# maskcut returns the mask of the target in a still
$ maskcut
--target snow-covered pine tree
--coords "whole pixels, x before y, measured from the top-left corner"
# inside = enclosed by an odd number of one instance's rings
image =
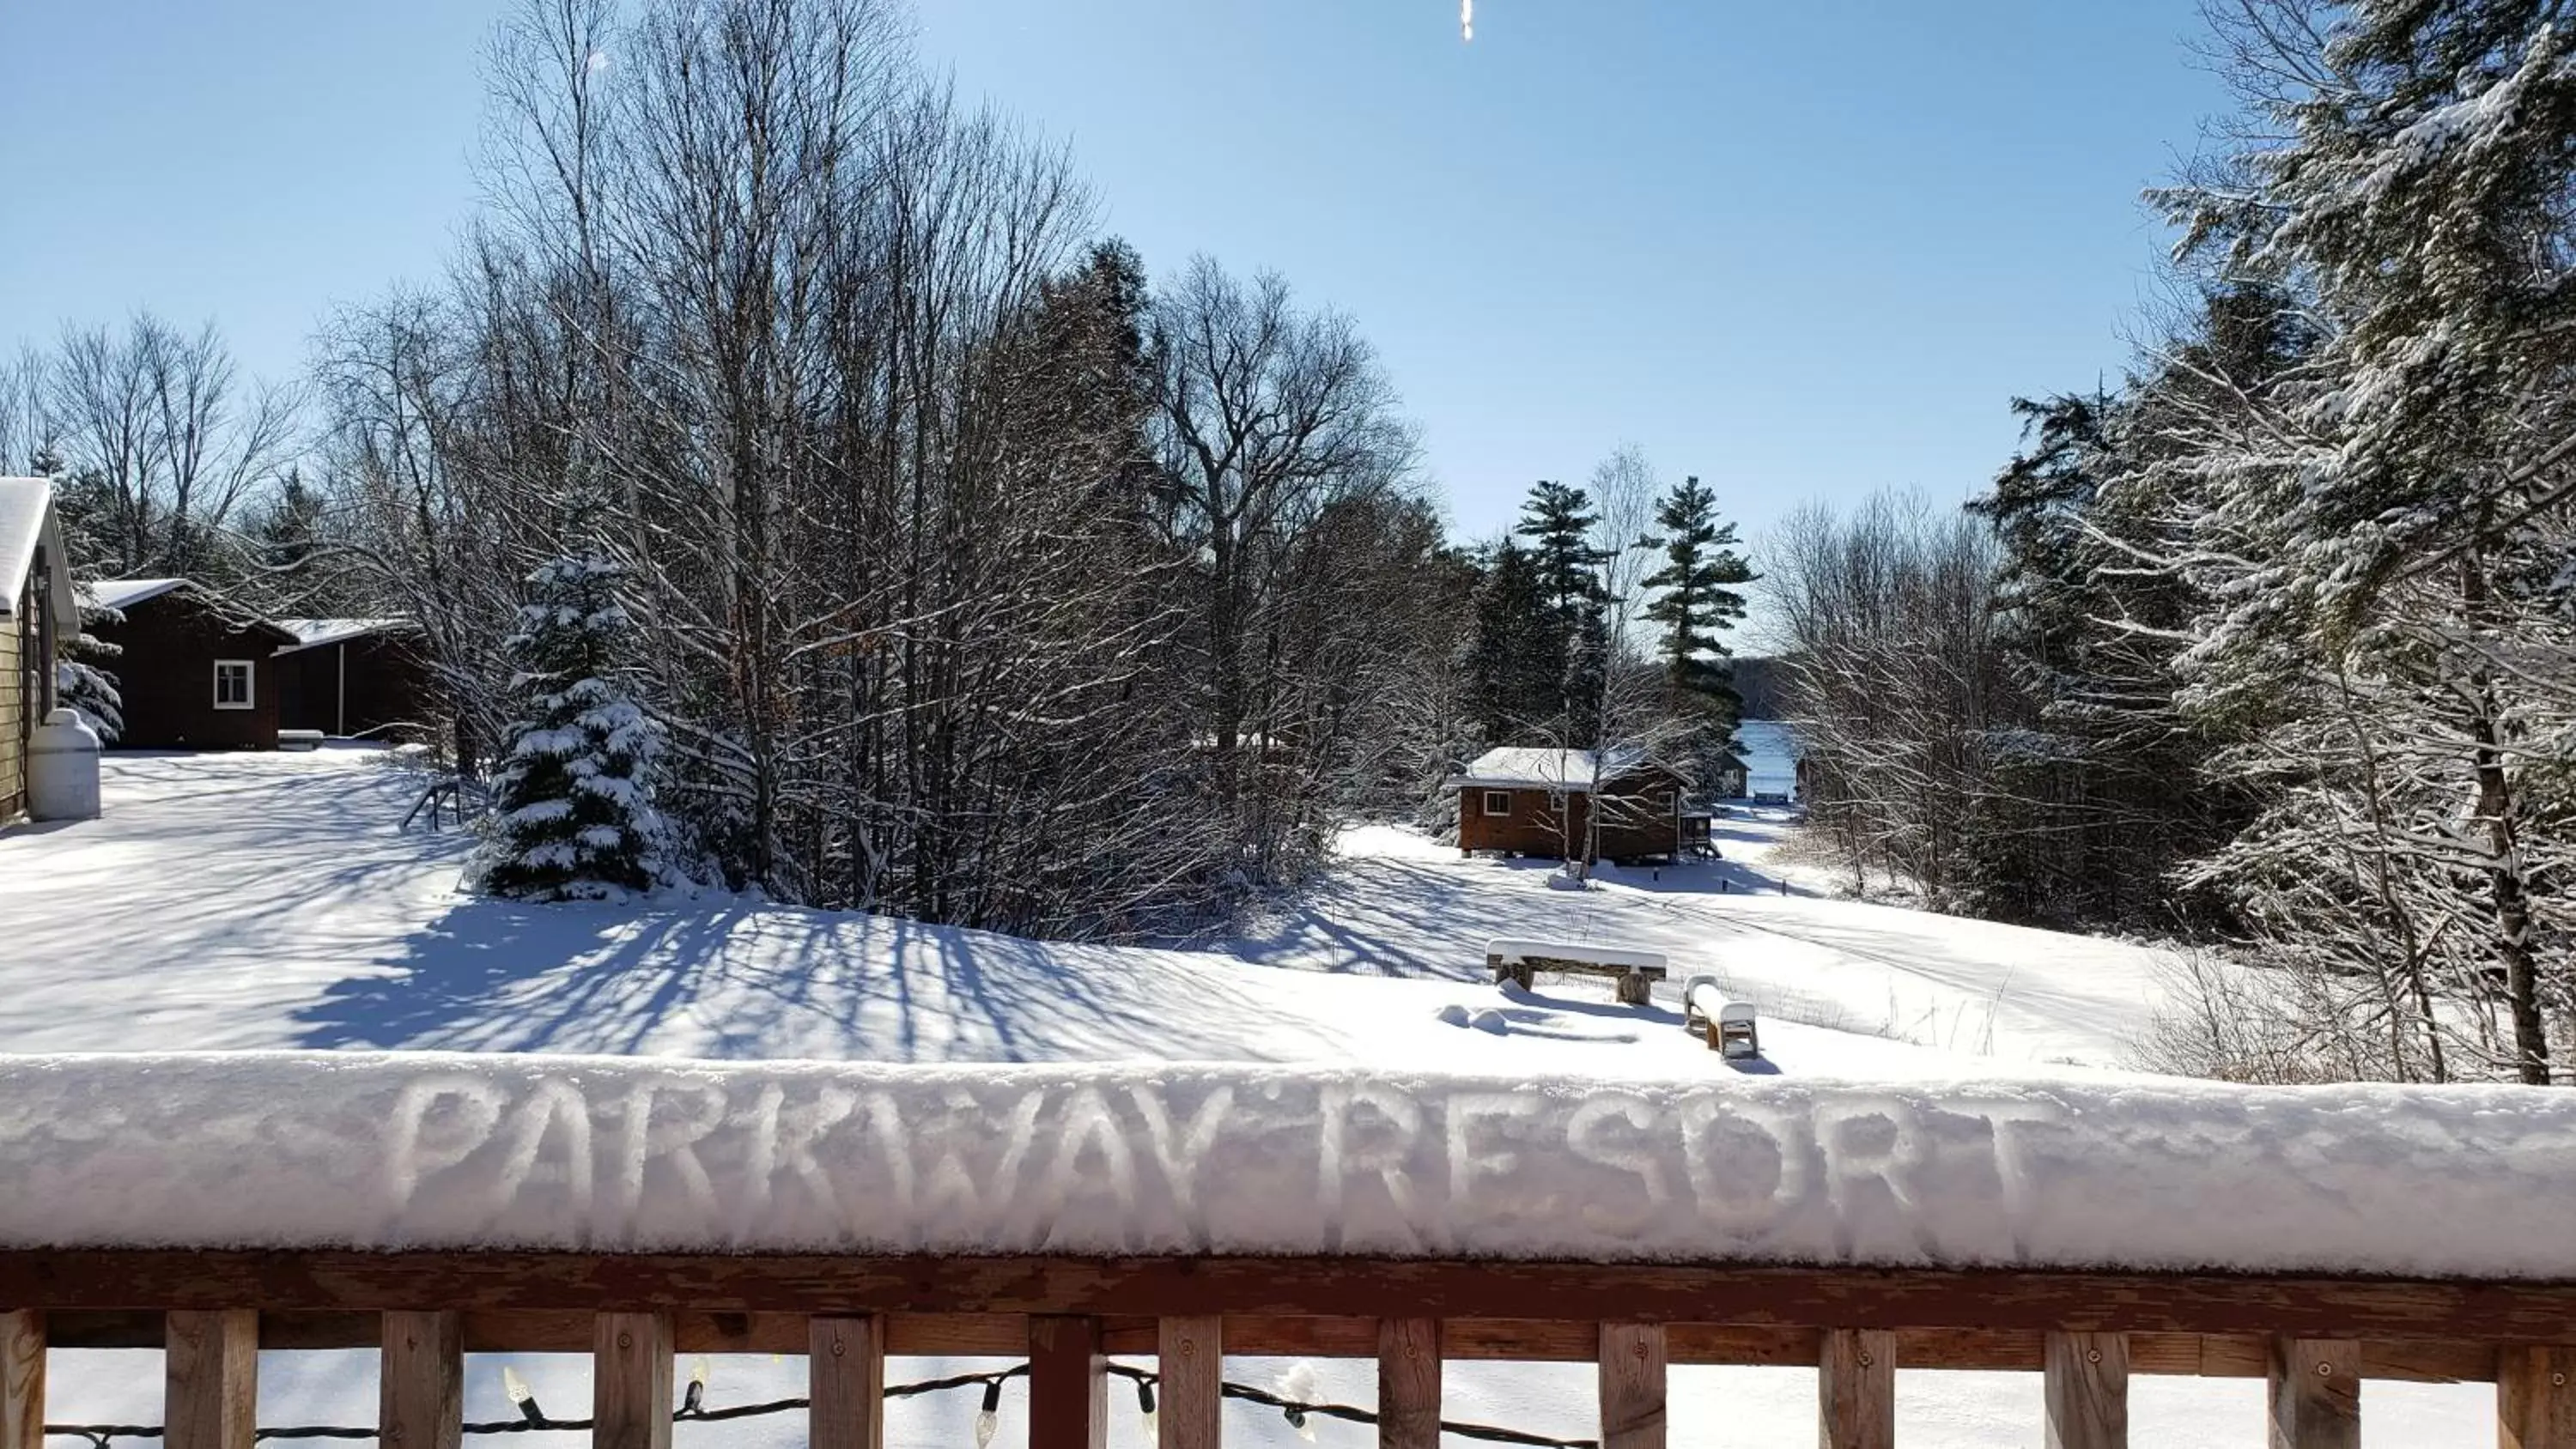
[[[2549,1003],[2566,999],[2568,902],[2557,884],[2558,835],[2541,821],[2565,806],[2564,778],[2576,729],[2576,663],[2564,631],[2576,423],[2576,225],[2565,202],[2576,139],[2576,33],[2559,6],[2516,0],[2368,0],[2324,9],[2296,0],[2248,0],[2224,34],[2255,120],[2218,180],[2168,194],[2194,245],[2225,240],[2224,266],[2234,274],[2285,278],[2327,331],[2304,386],[2285,393],[2279,414],[2211,438],[2199,466],[2212,485],[2198,549],[2225,604],[2185,660],[2200,700],[2252,719],[2261,733],[2237,758],[2249,776],[2302,780],[2301,717],[2267,719],[2285,673],[2373,697],[2357,753],[2378,785],[2337,787],[2343,833],[2371,836],[2370,857],[2405,867],[2381,900],[2425,931],[2463,941],[2506,983],[2513,1074],[2533,1085],[2551,1081]],[[2405,780],[2465,803],[2448,812],[2389,811]],[[2461,871],[2477,879],[2475,915],[2425,909]]]
[[[527,578],[528,597],[505,647],[514,667],[512,690],[517,710],[494,782],[494,812],[480,878],[492,894],[534,901],[617,899],[665,884],[664,828],[653,799],[657,728],[622,683],[625,645],[632,626],[616,592],[622,568],[586,549],[549,560]]]
[[[1610,649],[1605,619],[1607,602],[1599,583],[1599,570],[1609,556],[1593,542],[1599,514],[1587,489],[1543,479],[1533,485],[1516,532],[1530,540],[1537,581],[1566,664],[1553,729],[1562,732],[1586,729],[1599,711]]]
[[[122,611],[100,607],[82,607],[79,628],[61,647],[56,665],[56,691],[59,704],[75,710],[102,741],[112,743],[123,733],[122,698],[115,677],[95,661],[110,659],[121,653],[121,648],[86,631],[92,623],[123,623]]]
[[[1742,705],[1732,685],[1727,649],[1719,636],[1743,617],[1746,602],[1736,588],[1756,578],[1737,550],[1735,525],[1718,520],[1714,492],[1693,475],[1667,491],[1655,504],[1663,566],[1642,580],[1643,587],[1657,591],[1641,617],[1663,629],[1658,651],[1665,671],[1670,709],[1693,722],[1690,750],[1696,778],[1713,783],[1719,770],[1743,768],[1733,736]]]
[[[1532,553],[1507,536],[1486,551],[1473,601],[1472,626],[1464,663],[1469,713],[1486,745],[1518,744],[1558,711],[1567,662],[1566,639],[1554,625]]]

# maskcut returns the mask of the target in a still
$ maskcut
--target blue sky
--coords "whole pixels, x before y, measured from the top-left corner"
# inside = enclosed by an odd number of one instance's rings
[[[922,51],[960,84],[1071,143],[1103,215],[1159,272],[1204,249],[1235,268],[1281,270],[1307,299],[1350,311],[1380,348],[1463,531],[1500,528],[1533,478],[1579,477],[1621,441],[1639,442],[1666,472],[1701,474],[1752,533],[1808,497],[1847,501],[1886,485],[1957,498],[1979,487],[2014,444],[2009,396],[2086,385],[2124,360],[2124,330],[2153,299],[2165,234],[2135,198],[2174,168],[2222,97],[2185,48],[2198,26],[2189,0],[1480,0],[1474,42],[1462,43],[1452,0],[917,0]],[[177,320],[218,319],[254,370],[291,373],[328,308],[433,276],[477,194],[470,164],[483,108],[478,53],[503,0],[0,0],[0,51],[14,60],[0,96],[0,189],[10,220],[0,254],[0,342],[149,306]]]

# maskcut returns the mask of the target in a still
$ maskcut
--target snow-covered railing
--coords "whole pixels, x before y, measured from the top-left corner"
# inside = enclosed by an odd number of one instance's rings
[[[2363,1376],[2492,1380],[2518,1449],[2576,1445],[2576,1097],[2516,1089],[2249,1089],[2113,1084],[1662,1084],[1163,1065],[919,1068],[559,1058],[284,1055],[0,1059],[0,1449],[36,1449],[43,1345],[167,1344],[174,1449],[246,1449],[256,1346],[380,1346],[388,1443],[444,1449],[457,1443],[456,1373],[467,1349],[593,1352],[600,1445],[667,1443],[674,1352],[813,1352],[813,1443],[874,1446],[886,1355],[1026,1355],[1035,1449],[1097,1449],[1106,1353],[1160,1354],[1166,1449],[1214,1445],[1220,1354],[1379,1357],[1383,1444],[1430,1444],[1442,1359],[1598,1360],[1604,1446],[1659,1447],[1667,1363],[1816,1365],[1827,1446],[1892,1445],[1895,1366],[2043,1371],[2054,1445],[2119,1445],[2132,1372],[2269,1376],[2276,1445],[2346,1444]]]

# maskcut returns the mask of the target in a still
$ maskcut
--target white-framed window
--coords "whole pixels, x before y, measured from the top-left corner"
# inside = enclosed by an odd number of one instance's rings
[[[254,709],[254,660],[214,660],[214,683],[213,706],[217,709]]]
[[[1488,816],[1509,816],[1512,812],[1512,793],[1505,790],[1487,790],[1482,792],[1482,805],[1483,813]]]

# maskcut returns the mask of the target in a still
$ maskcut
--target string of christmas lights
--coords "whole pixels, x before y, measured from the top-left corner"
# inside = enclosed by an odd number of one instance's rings
[[[889,1385],[883,1397],[894,1399],[979,1387],[982,1395],[974,1427],[976,1449],[988,1449],[997,1435],[1004,1385],[1029,1374],[1030,1366],[1024,1362],[1007,1368]],[[1314,1419],[1329,1418],[1373,1426],[1379,1421],[1375,1411],[1350,1405],[1290,1397],[1247,1384],[1224,1380],[1220,1396],[1278,1410],[1306,1442],[1315,1442]],[[704,1400],[712,1372],[707,1358],[695,1361],[680,1404],[671,1415],[673,1423],[728,1421],[805,1410],[811,1399],[798,1397],[712,1408]],[[595,1427],[593,1419],[555,1419],[543,1413],[530,1386],[507,1364],[500,1369],[504,1393],[519,1410],[518,1419],[464,1423],[462,1433],[469,1436],[550,1431],[586,1431]],[[1600,1449],[1596,1440],[1547,1436],[1495,1425],[1442,1421],[1442,1434],[1533,1449]],[[160,1439],[166,1434],[161,1425],[47,1424],[45,1436],[84,1439],[95,1449],[113,1449],[117,1441]],[[377,1439],[380,1431],[374,1426],[281,1426],[256,1429],[254,1440]],[[1106,1372],[1133,1383],[1148,1438],[1157,1427],[1159,1373],[1113,1362]]]

